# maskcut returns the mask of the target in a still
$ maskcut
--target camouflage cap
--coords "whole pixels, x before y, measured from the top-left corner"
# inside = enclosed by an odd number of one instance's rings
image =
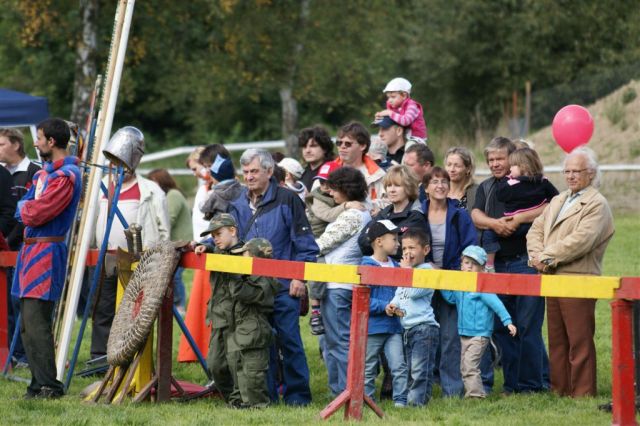
[[[227,213],[219,213],[210,220],[209,225],[205,231],[199,235],[203,237],[220,228],[227,226],[232,226],[237,228],[237,224],[234,218],[231,214]]]
[[[231,251],[235,254],[242,253],[246,251],[250,253],[252,257],[267,258],[272,258],[273,254],[273,249],[271,243],[267,240],[263,238],[253,238],[247,242],[241,247]]]

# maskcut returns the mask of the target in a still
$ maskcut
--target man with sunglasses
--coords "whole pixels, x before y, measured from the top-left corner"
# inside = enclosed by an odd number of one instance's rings
[[[368,194],[369,198],[379,209],[389,203],[384,200],[384,192],[383,179],[386,173],[370,158],[366,154],[370,145],[370,135],[366,128],[360,122],[350,122],[342,127],[338,132],[338,136],[336,139],[336,145],[338,149],[338,158],[335,162],[341,165],[353,167],[363,173],[368,189]]]

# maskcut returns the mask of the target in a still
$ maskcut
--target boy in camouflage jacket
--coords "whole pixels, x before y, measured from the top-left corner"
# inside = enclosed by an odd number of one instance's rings
[[[230,399],[234,401],[242,401],[236,408],[262,408],[267,406],[270,400],[267,385],[267,373],[269,366],[269,348],[272,342],[272,327],[269,321],[273,310],[275,296],[280,288],[280,284],[275,278],[253,275],[237,275],[233,274],[229,282],[229,289],[233,305],[233,319],[230,332],[227,336],[227,357],[234,383],[234,389]],[[249,257],[272,258],[273,249],[268,240],[255,237],[239,248],[231,250],[232,254],[241,254]]]
[[[230,398],[234,388],[233,378],[228,364],[227,355],[227,342],[233,320],[233,303],[229,287],[229,282],[234,274],[219,272],[213,272],[210,276],[211,296],[208,304],[207,321],[212,326],[207,359],[207,365],[217,389],[219,390],[226,402],[232,405],[241,403],[241,401],[235,401]],[[210,253],[230,255],[233,248],[240,248],[245,244],[238,239],[236,220],[230,214],[222,213],[216,215],[210,222],[209,226],[200,236],[210,235],[212,239],[205,239],[194,248],[195,254]]]

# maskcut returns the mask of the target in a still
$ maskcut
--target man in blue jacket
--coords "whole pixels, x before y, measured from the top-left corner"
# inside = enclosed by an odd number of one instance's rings
[[[316,261],[319,251],[305,213],[305,206],[298,196],[288,189],[279,186],[272,176],[275,163],[270,153],[264,150],[248,149],[241,155],[240,162],[246,186],[237,199],[230,204],[229,210],[238,224],[240,239],[247,241],[253,238],[265,238],[273,245],[273,259],[312,262]],[[284,403],[291,405],[308,405],[311,401],[311,394],[309,384],[309,371],[299,329],[300,297],[305,295],[306,290],[304,281],[280,279],[284,287],[276,296],[273,317],[277,348],[282,352],[282,379],[284,387]],[[275,378],[277,355],[272,351],[269,379],[269,389],[273,402],[278,400]]]

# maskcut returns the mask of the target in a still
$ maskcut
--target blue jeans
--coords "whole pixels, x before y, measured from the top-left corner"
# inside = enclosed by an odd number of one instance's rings
[[[502,353],[502,362],[504,377],[504,392],[536,392],[546,390],[545,379],[548,375],[548,359],[542,335],[542,326],[544,318],[545,303],[543,297],[531,296],[509,296],[499,295],[514,323],[518,328],[518,334],[514,337],[510,336],[506,327],[505,328],[496,316],[494,338]],[[497,258],[495,264],[496,272],[526,274],[536,274],[535,270],[527,266],[527,254],[507,259]]]
[[[345,289],[328,289],[321,305],[321,310],[325,331],[325,352],[324,356],[328,375],[328,383],[331,393],[336,396],[346,389],[346,384],[350,331],[352,299],[352,291]]]
[[[375,390],[375,380],[378,373],[379,355],[383,350],[386,357],[391,374],[393,387],[393,400],[395,404],[407,405],[407,388],[408,372],[404,354],[403,339],[401,334],[389,334],[385,333],[368,335],[365,365],[365,392],[369,397],[374,398]]]
[[[174,288],[174,305],[177,307],[181,307],[184,309],[186,306],[186,299],[185,286],[182,277],[183,272],[184,268],[179,266],[176,270],[173,278]]]
[[[300,299],[290,296],[287,289],[276,294],[273,316],[273,325],[276,331],[276,345],[271,348],[270,368],[268,375],[268,385],[271,401],[278,401],[278,392],[276,380],[279,360],[278,349],[283,357],[281,366],[282,372],[283,399],[286,404],[293,405],[308,405],[311,401],[311,393],[309,385],[309,370],[299,328]]]
[[[437,361],[438,372],[443,395],[444,397],[462,396],[464,391],[460,368],[461,345],[457,325],[457,311],[455,305],[448,304],[442,297],[439,291],[436,291],[432,299],[432,304],[436,320],[440,324],[439,333],[439,357]]]
[[[437,326],[423,323],[415,326],[409,329],[404,332],[405,353],[409,369],[410,382],[407,399],[408,404],[420,406],[424,405],[431,399],[433,380],[433,372],[435,365],[436,352],[439,344],[439,330]]]

